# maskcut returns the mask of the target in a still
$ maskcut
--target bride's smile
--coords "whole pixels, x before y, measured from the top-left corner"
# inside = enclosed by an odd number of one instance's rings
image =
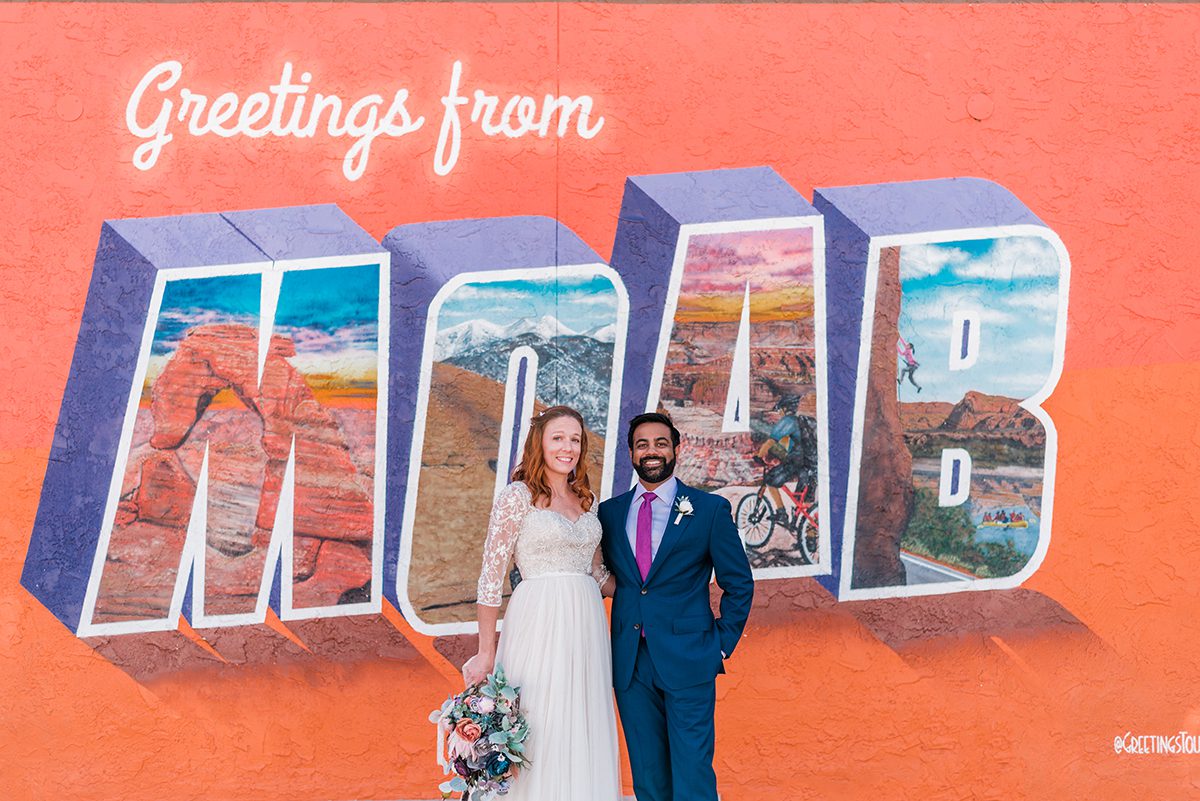
[[[560,417],[553,420],[546,425],[543,437],[543,454],[547,470],[565,478],[573,471],[578,463],[581,449],[582,427],[572,417]]]

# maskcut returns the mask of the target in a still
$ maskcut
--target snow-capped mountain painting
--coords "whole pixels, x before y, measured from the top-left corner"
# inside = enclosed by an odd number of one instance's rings
[[[546,314],[536,319],[517,320],[505,329],[505,336],[509,338],[515,338],[522,335],[531,333],[545,339],[549,339],[560,336],[572,336],[577,333],[550,314]]]
[[[451,294],[441,308],[434,348],[434,360],[467,370],[502,384],[506,381],[512,351],[525,345],[539,354],[535,393],[537,400],[548,405],[567,404],[581,411],[590,429],[602,435],[606,433],[610,384],[616,338],[617,295],[610,281],[601,275],[550,281],[510,281],[464,285]]]
[[[505,334],[505,327],[482,320],[475,319],[438,331],[434,356],[435,361],[443,361],[463,351],[503,338]]]
[[[585,333],[587,336],[601,342],[611,343],[615,342],[616,336],[616,325],[611,323],[606,325],[600,326]]]
[[[576,332],[549,314],[533,319],[521,318],[507,325],[500,325],[484,320],[471,320],[439,331],[435,347],[435,361],[446,361],[462,354],[498,341],[507,342],[526,335],[532,335],[538,339],[547,341],[559,337],[579,336]],[[583,335],[603,342],[613,342],[615,329],[611,324],[593,330]]]
[[[537,399],[547,404],[564,403],[579,410],[592,430],[605,434],[613,348],[612,343],[605,343],[588,336],[576,335],[547,338],[532,332],[510,339],[500,339],[461,352],[444,361],[501,383],[506,380],[510,355],[515,347],[528,346],[537,353],[539,362],[535,393]]]

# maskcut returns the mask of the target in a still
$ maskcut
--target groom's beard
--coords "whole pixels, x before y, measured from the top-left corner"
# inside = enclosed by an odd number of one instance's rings
[[[645,482],[655,484],[663,482],[672,475],[676,464],[676,458],[665,460],[654,466],[646,466],[645,462],[657,457],[644,457],[641,461],[634,464],[634,468],[638,476]]]

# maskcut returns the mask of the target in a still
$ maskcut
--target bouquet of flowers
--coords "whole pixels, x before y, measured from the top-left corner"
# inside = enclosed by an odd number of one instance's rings
[[[462,793],[461,798],[473,801],[487,801],[508,792],[520,768],[530,764],[523,754],[528,728],[519,708],[520,698],[519,688],[508,685],[502,668],[498,667],[486,679],[447,699],[440,708],[431,712],[430,721],[438,725],[438,761],[447,775],[454,774],[450,780],[442,783],[439,788],[445,799],[453,793]]]

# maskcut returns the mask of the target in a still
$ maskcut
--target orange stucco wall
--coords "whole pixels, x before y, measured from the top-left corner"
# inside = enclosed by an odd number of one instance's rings
[[[634,5],[389,3],[384,5],[6,4],[1,9],[0,187],[8,241],[0,265],[0,359],[5,371],[0,433],[0,793],[5,799],[302,800],[433,798],[439,778],[427,714],[452,688],[453,649],[416,636],[398,615],[259,632],[166,635],[136,650],[75,638],[18,584],[103,219],[334,202],[376,238],[402,222],[525,214],[554,215],[607,258],[626,175],[769,164],[807,198],[815,187],[973,174],[1008,186],[1063,239],[1073,260],[1065,371],[1047,407],[1059,430],[1054,539],[1041,569],[1020,589],[947,598],[838,603],[810,580],[764,585],[730,673],[719,683],[717,769],[724,799],[1185,799],[1200,791],[1200,755],[1114,754],[1114,736],[1200,732],[1194,668],[1200,660],[1198,617],[1200,431],[1194,406],[1200,391],[1200,280],[1196,276],[1200,92],[1200,13],[1189,5]],[[155,62],[181,61],[185,83],[197,91],[259,91],[275,81],[285,60],[314,72],[314,84],[350,97],[406,85],[427,127],[408,137],[375,141],[363,178],[349,182],[342,173],[343,141],[176,136],[150,171],[136,170],[124,107],[136,83]],[[432,169],[441,97],[454,59],[463,60],[468,91],[591,94],[606,124],[597,138],[490,138],[466,129],[458,165],[445,177]],[[247,652],[262,637],[275,637],[270,659]]]

